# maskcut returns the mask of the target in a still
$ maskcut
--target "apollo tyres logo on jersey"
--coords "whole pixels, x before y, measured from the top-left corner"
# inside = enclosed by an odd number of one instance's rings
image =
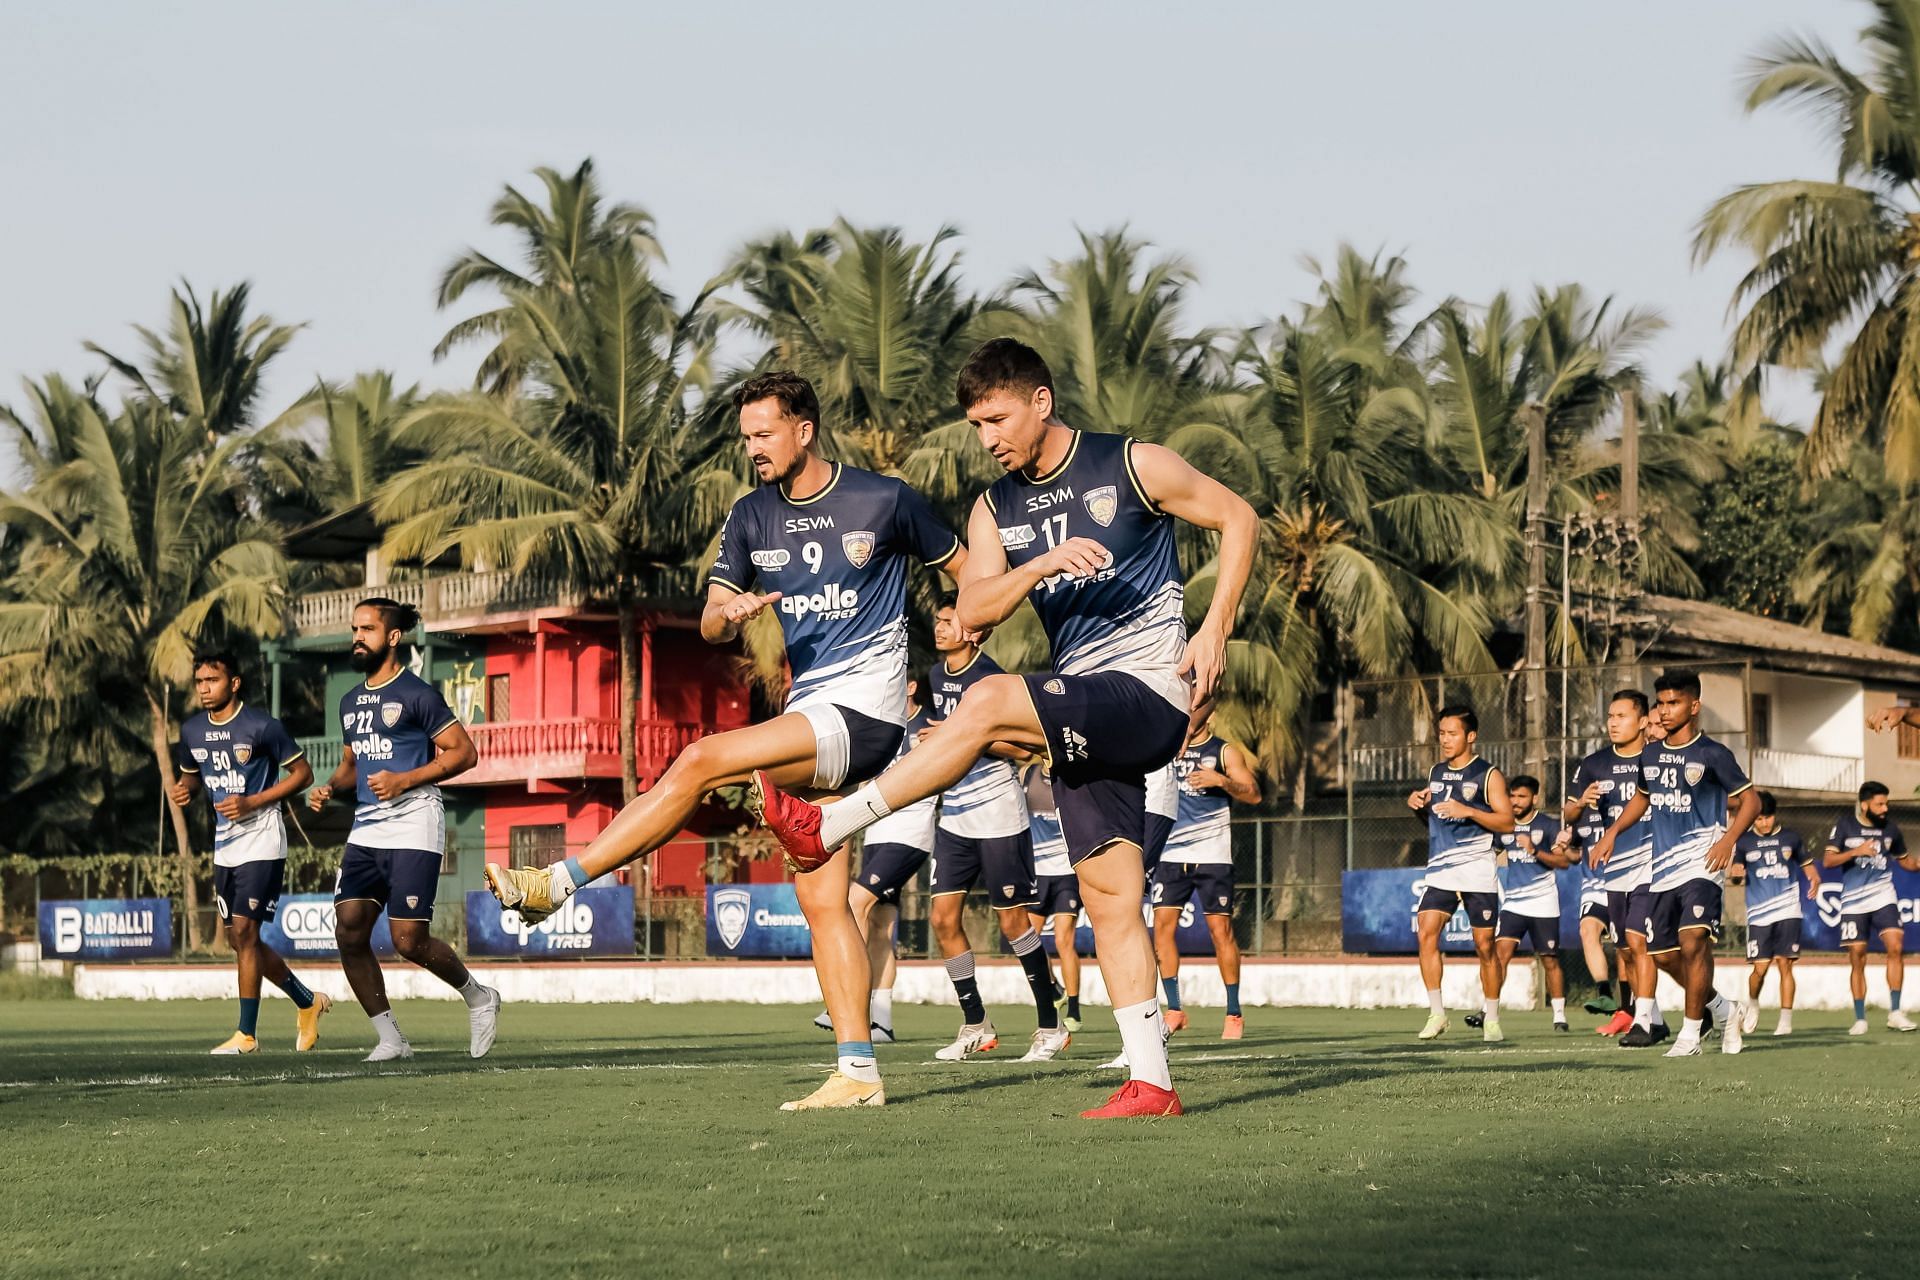
[[[713,901],[715,925],[722,941],[729,950],[736,949],[745,935],[750,915],[752,896],[747,889],[729,888],[715,890]]]
[[[1117,511],[1117,491],[1115,486],[1108,485],[1095,488],[1086,492],[1082,497],[1089,516],[1104,528],[1110,526]]]
[[[865,567],[871,558],[875,547],[875,536],[872,530],[858,530],[843,533],[841,537],[843,550],[850,564],[856,569]]]
[[[846,619],[854,617],[858,611],[859,596],[857,591],[845,588],[836,583],[828,583],[819,593],[783,595],[778,605],[780,611],[798,620],[811,616],[824,620]]]

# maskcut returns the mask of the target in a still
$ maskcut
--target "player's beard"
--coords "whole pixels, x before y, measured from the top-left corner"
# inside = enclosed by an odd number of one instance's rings
[[[390,649],[383,649],[376,651],[356,645],[351,651],[349,657],[349,664],[357,672],[364,674],[378,670],[385,662]]]

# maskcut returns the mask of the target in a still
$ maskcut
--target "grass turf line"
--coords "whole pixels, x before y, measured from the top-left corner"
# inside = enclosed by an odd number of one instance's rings
[[[47,1276],[248,1275],[703,1275],[734,1267],[764,1275],[1037,1274],[1576,1275],[1683,1266],[1690,1275],[1886,1271],[1920,1244],[1906,1183],[1919,1119],[1920,1035],[1846,1038],[1844,1014],[1801,1014],[1794,1038],[1773,1040],[1769,1013],[1746,1054],[1669,1062],[1580,1031],[1556,1035],[1543,1015],[1508,1015],[1505,1047],[1455,1032],[1431,1046],[1413,1042],[1421,1012],[1252,1010],[1245,1042],[1220,1044],[1211,1010],[1174,1041],[1174,1072],[1191,1114],[1179,1121],[1097,1126],[1076,1119],[1119,1081],[1094,1067],[1119,1047],[1105,1010],[1096,1010],[1062,1062],[1020,1065],[1026,1019],[1004,1009],[1002,1048],[976,1062],[931,1062],[956,1021],[950,1009],[901,1008],[902,1045],[880,1047],[891,1103],[883,1111],[783,1116],[776,1105],[811,1089],[831,1060],[831,1044],[796,1006],[508,1006],[493,1055],[469,1062],[460,1006],[415,1001],[397,1011],[420,1056],[410,1063],[361,1065],[372,1034],[353,1008],[329,1016],[319,1053],[293,1055],[291,1011],[276,1001],[262,1016],[266,1052],[251,1060],[205,1056],[230,1027],[229,1002],[0,1004],[0,1124],[12,1176],[0,1225],[0,1271]]]

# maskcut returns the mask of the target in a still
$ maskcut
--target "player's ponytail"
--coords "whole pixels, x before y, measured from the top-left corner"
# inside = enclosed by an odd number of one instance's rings
[[[359,602],[355,608],[373,608],[380,612],[383,629],[387,631],[400,631],[404,638],[412,633],[419,625],[420,615],[416,606],[384,597],[370,597]]]

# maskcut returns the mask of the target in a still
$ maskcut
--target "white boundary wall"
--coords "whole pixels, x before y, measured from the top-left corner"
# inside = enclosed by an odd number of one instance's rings
[[[732,963],[474,963],[469,966],[482,982],[499,988],[509,1003],[680,1003],[723,1002],[818,1005],[821,995],[812,967],[804,962]],[[1424,1008],[1426,996],[1413,958],[1400,959],[1246,961],[1243,965],[1241,996],[1244,1005],[1352,1008]],[[84,999],[233,999],[236,993],[234,969],[220,965],[137,965],[79,964],[74,967],[75,993]],[[1849,1008],[1848,971],[1844,961],[1801,961],[1797,967],[1799,1009],[1833,1010]],[[942,966],[929,962],[900,963],[894,994],[898,1002],[953,1005],[957,1002]],[[1010,961],[995,960],[977,968],[982,997],[991,1005],[1022,1005],[1031,1000],[1021,969]],[[1181,978],[1182,1005],[1206,1008],[1224,1005],[1224,990],[1210,958],[1183,963]],[[395,999],[458,998],[450,988],[404,962],[385,965],[387,990]],[[1468,960],[1449,958],[1443,988],[1448,1005],[1455,1010],[1475,1009],[1480,1001],[1477,968]],[[1543,1009],[1545,991],[1534,969],[1515,966],[1502,993],[1503,1009]],[[351,1004],[352,993],[338,968],[307,962],[296,970],[313,988]],[[1719,991],[1745,999],[1746,963],[1723,958],[1717,969]],[[1883,958],[1875,954],[1868,964],[1869,1003],[1884,1009],[1887,997]],[[1084,962],[1081,996],[1089,1004],[1107,1003],[1097,964]],[[1664,974],[1659,982],[1662,1007],[1672,1012],[1681,1006],[1680,991]],[[1770,976],[1761,1000],[1762,1007],[1778,1006],[1777,981]],[[278,989],[263,983],[264,995],[283,999]]]

